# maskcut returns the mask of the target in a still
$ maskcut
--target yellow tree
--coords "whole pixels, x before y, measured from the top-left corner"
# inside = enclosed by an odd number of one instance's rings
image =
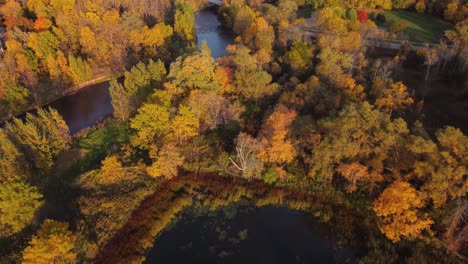
[[[161,138],[166,134],[169,128],[168,124],[170,115],[169,106],[154,104],[145,104],[138,110],[138,114],[131,120],[130,126],[138,132],[136,134],[131,140],[132,145],[137,146],[143,149],[148,149],[150,146],[156,139]]]
[[[42,204],[42,196],[35,187],[31,186],[22,180],[11,175],[8,180],[1,182],[0,187],[0,236],[9,236],[18,232],[30,224],[35,215],[36,212]]]
[[[354,163],[347,164],[343,163],[337,167],[337,172],[341,174],[344,178],[348,180],[350,183],[347,188],[349,192],[353,192],[353,191],[357,190],[357,182],[360,181],[364,181],[370,178],[371,178],[368,167],[363,165],[358,162],[352,162]]]
[[[316,24],[320,27],[322,31],[329,32],[335,34],[344,34],[347,30],[347,25],[348,21],[342,18],[344,14],[345,10],[342,6],[335,6],[333,7],[327,7],[323,8],[318,11]]]
[[[195,19],[193,9],[190,5],[183,3],[178,3],[174,17],[174,30],[177,35],[183,40],[188,41],[192,41],[195,36]]]
[[[182,165],[184,161],[184,157],[180,153],[178,149],[175,145],[171,144],[165,144],[161,149],[155,156],[155,162],[151,166],[147,168],[147,172],[150,176],[154,177],[158,177],[163,176],[167,178],[171,178],[177,176],[178,167]]]
[[[387,238],[394,242],[396,242],[403,238],[418,238],[424,230],[429,230],[433,222],[427,215],[419,212],[420,208],[424,207],[424,203],[419,192],[412,187],[408,182],[396,181],[385,189],[373,205],[373,209],[379,219],[379,227],[382,233],[386,235]]]
[[[8,137],[3,128],[0,132],[0,182],[11,178],[18,172],[21,165],[19,160],[22,155],[19,150]]]
[[[125,176],[125,170],[121,163],[118,159],[117,156],[113,155],[115,156],[110,156],[105,158],[102,162],[100,174],[97,181],[101,184],[110,184],[117,183],[122,180]]]
[[[166,25],[163,23],[159,23],[150,29],[147,25],[139,30],[134,30],[130,32],[130,43],[136,47],[140,46],[148,48],[152,48],[155,49],[163,45],[167,39],[173,35],[173,30],[171,26]]]
[[[289,129],[296,116],[296,112],[294,110],[290,110],[282,105],[278,105],[275,110],[268,118],[263,125],[260,136],[261,147],[258,156],[262,162],[273,164],[281,166],[292,161],[296,155],[296,151],[290,139],[288,139]]]
[[[232,28],[235,33],[239,35],[246,31],[246,30],[249,26],[255,19],[256,15],[254,11],[247,5],[245,5],[241,7],[240,8],[236,15],[234,19],[234,23]]]
[[[10,17],[15,17],[17,18],[22,17],[23,14],[23,10],[20,3],[18,1],[12,0],[7,0],[0,8],[0,14],[4,16],[3,17],[7,18]]]
[[[393,111],[397,111],[404,110],[414,102],[412,98],[408,95],[407,91],[407,87],[401,82],[392,83],[389,88],[385,89],[382,97],[376,100],[375,105],[380,109],[386,112],[391,116]]]
[[[242,39],[246,45],[256,50],[263,50],[269,54],[272,52],[272,47],[274,39],[275,41],[275,36],[273,27],[262,17],[257,17],[244,32],[242,36]]]
[[[422,190],[432,201],[435,207],[444,207],[448,202],[453,201],[465,196],[468,192],[468,183],[465,179],[468,174],[468,137],[463,134],[460,130],[452,127],[447,127],[436,132],[437,144],[429,140],[424,139],[420,137],[413,137],[411,142],[406,146],[416,158],[412,165],[413,170],[411,175],[425,180]]]
[[[46,264],[55,263],[70,264],[75,263],[77,254],[74,252],[75,248],[75,242],[77,238],[72,232],[68,230],[68,224],[48,219],[46,219],[37,233],[30,242],[28,247],[23,251],[23,264]]]
[[[179,108],[178,113],[171,121],[171,126],[172,132],[175,138],[179,144],[197,135],[199,130],[199,122],[190,108],[186,106],[181,105]]]

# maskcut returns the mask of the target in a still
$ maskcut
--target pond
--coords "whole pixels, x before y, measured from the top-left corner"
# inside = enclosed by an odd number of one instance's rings
[[[269,206],[259,208],[231,205],[223,210],[219,210],[211,213],[194,210],[187,210],[173,226],[165,230],[154,242],[154,246],[149,252],[146,258],[146,263],[241,263],[245,264],[270,263],[345,263],[354,262],[351,251],[338,245],[330,236],[326,226],[316,221],[310,214],[282,207]]]

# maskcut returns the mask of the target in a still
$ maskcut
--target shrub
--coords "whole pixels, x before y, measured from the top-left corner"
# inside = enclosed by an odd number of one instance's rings
[[[380,13],[381,14],[377,14],[376,19],[377,22],[384,23],[386,22],[386,17],[385,15]]]
[[[416,5],[415,8],[417,13],[424,13],[426,9],[426,6],[424,0],[419,0]]]
[[[348,9],[346,13],[346,18],[351,21],[354,22],[357,20],[357,13],[355,9]]]

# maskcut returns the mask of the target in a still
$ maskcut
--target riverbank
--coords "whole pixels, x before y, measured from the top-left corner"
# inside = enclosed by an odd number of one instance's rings
[[[128,222],[117,232],[99,252],[93,263],[140,263],[144,260],[148,250],[152,247],[154,239],[163,232],[168,225],[173,222],[184,209],[195,204],[202,206],[207,206],[209,210],[214,211],[245,199],[251,200],[256,207],[275,206],[280,206],[295,210],[310,212],[322,221],[335,228],[334,236],[337,240],[350,241],[356,241],[363,232],[359,223],[362,216],[349,205],[336,197],[331,197],[320,194],[313,194],[288,188],[271,186],[259,181],[249,181],[240,178],[222,177],[216,174],[207,174],[181,176],[162,182],[151,196],[147,197],[131,215]],[[355,251],[364,245],[355,243],[350,245]],[[348,237],[339,237],[344,235]]]
[[[101,84],[105,83],[112,79],[114,75],[108,74],[104,74],[106,75],[99,76],[92,79],[76,86],[71,87],[66,89],[62,91],[60,96],[57,96],[43,103],[39,106],[31,106],[29,107],[21,113],[12,115],[3,116],[0,120],[0,124],[10,121],[15,117],[20,117],[24,115],[29,112],[33,111],[39,108],[47,107],[55,102],[60,100],[65,97],[70,96],[90,86]],[[117,74],[117,76],[121,76],[123,74]]]

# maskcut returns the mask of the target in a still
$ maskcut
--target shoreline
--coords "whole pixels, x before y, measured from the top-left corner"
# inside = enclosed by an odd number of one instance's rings
[[[67,89],[62,92],[60,96],[54,98],[38,106],[30,106],[20,113],[14,115],[10,115],[4,116],[0,118],[0,125],[4,125],[5,123],[10,121],[14,118],[17,118],[30,112],[36,109],[46,107],[66,97],[74,94],[93,85],[102,84],[111,80],[114,75],[110,74],[106,75],[97,77],[85,82]],[[123,74],[119,74],[116,76],[120,76]]]
[[[335,197],[328,197],[324,194],[307,192],[291,188],[272,186],[259,181],[249,181],[241,178],[225,177],[212,173],[203,173],[198,176],[193,172],[186,175],[180,175],[162,182],[157,186],[152,194],[148,196],[133,210],[125,224],[106,242],[102,246],[96,256],[91,259],[91,263],[137,263],[142,262],[153,245],[154,241],[179,214],[187,207],[193,205],[193,196],[203,196],[212,202],[210,209],[216,210],[245,198],[251,199],[257,207],[271,206],[281,206],[306,212],[314,211],[318,205],[329,204],[341,208],[342,216],[352,217],[355,221],[363,217],[360,214]],[[332,222],[338,220],[342,218],[337,216]],[[224,188],[229,185],[233,188]]]

